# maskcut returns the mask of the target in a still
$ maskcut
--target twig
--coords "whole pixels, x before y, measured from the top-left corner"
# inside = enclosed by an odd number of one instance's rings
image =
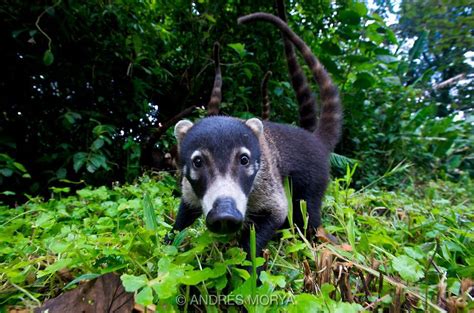
[[[433,262],[433,260],[438,251],[439,247],[439,240],[436,236],[435,241],[436,242],[434,251],[429,260],[426,266],[425,271],[425,275],[427,282],[428,280],[428,271],[430,267],[430,266]],[[427,309],[428,289],[428,285],[425,290],[425,309]],[[435,265],[436,270],[438,271],[437,267]]]
[[[441,89],[452,85],[465,78],[466,74],[464,72],[453,77],[441,82],[437,84],[433,84],[432,88],[435,90]]]
[[[368,310],[374,308],[375,308],[376,305],[383,301],[391,295],[387,294],[386,295],[380,298],[379,298],[375,301],[371,303],[365,307],[364,306],[364,310]]]
[[[57,6],[61,3],[62,0],[58,0],[54,5],[43,10],[43,11],[38,17],[35,23],[35,25],[40,32],[47,38],[48,42],[48,49],[51,50],[52,39],[49,36],[46,32],[45,33],[41,27],[40,27],[39,23],[44,14],[50,9],[51,9]]]
[[[25,289],[19,286],[14,283],[11,283],[11,285],[17,289],[22,292],[39,305],[37,306],[41,306],[41,302],[29,292]]]

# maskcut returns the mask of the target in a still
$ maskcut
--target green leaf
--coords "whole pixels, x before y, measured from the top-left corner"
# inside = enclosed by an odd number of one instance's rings
[[[424,30],[419,34],[419,35],[413,46],[410,50],[409,53],[409,62],[411,62],[415,59],[419,58],[422,52],[424,47],[427,40],[428,32]]]
[[[196,285],[204,281],[213,276],[213,271],[209,268],[205,268],[202,270],[196,270],[185,272],[184,276],[182,276],[180,280],[182,284],[189,285]]]
[[[144,217],[145,225],[147,229],[152,231],[156,231],[158,226],[157,223],[157,219],[153,205],[150,197],[148,193],[144,194],[142,205],[143,203]]]
[[[400,86],[401,84],[400,78],[397,76],[391,76],[387,77],[384,77],[383,80],[387,85]]]
[[[426,254],[422,251],[420,247],[404,247],[404,250],[407,255],[417,260],[423,260]]]
[[[272,92],[277,96],[281,96],[283,93],[284,92],[283,88],[279,87],[275,87],[274,91]]]
[[[357,313],[363,311],[364,311],[362,306],[360,304],[356,303],[339,302],[341,303],[337,303],[335,307],[334,313]]]
[[[324,299],[316,297],[315,295],[304,293],[294,296],[294,301],[290,304],[288,308],[288,312],[293,313],[319,312],[323,312],[327,311],[327,307],[324,306],[325,302]]]
[[[73,157],[73,167],[76,173],[78,172],[85,163],[87,160],[87,153],[83,152],[77,152],[79,153],[75,153]]]
[[[124,287],[127,292],[134,292],[146,285],[148,280],[147,281],[146,275],[135,276],[126,274],[123,274],[121,277],[122,282]]]
[[[302,250],[305,248],[306,248],[306,244],[303,242],[299,242],[301,243],[292,244],[294,245],[288,246],[287,250],[287,253],[292,253],[297,251]]]
[[[6,177],[8,177],[12,176],[13,172],[11,169],[7,168],[3,168],[1,169],[0,170],[0,174]]]
[[[352,3],[351,7],[358,15],[362,17],[366,15],[368,12],[368,10],[365,4],[361,2],[356,2]]]
[[[84,274],[76,278],[67,284],[63,289],[66,289],[78,283],[83,281],[90,280],[94,279],[102,275],[94,273],[86,273],[88,274]]]
[[[279,288],[283,288],[287,285],[286,284],[285,276],[281,275],[272,275],[266,272],[267,271],[262,271],[260,274],[260,281],[263,283],[268,283],[271,285],[276,286],[274,285],[281,287]]]
[[[339,13],[339,18],[342,23],[350,25],[356,25],[360,24],[360,17],[359,13],[353,10],[344,10]]]
[[[395,56],[387,55],[377,55],[376,58],[380,61],[384,63],[390,64],[389,63],[399,62],[399,61]]]
[[[69,258],[64,258],[66,259],[61,259],[50,265],[45,268],[45,269],[38,272],[38,277],[42,277],[46,275],[54,273],[64,268],[66,268],[73,264],[73,259]]]
[[[89,173],[93,173],[98,169],[93,163],[89,162],[86,165],[86,169]]]
[[[106,159],[104,155],[100,154],[92,154],[90,157],[90,161],[96,168],[103,167],[106,165]]]
[[[138,304],[140,304],[144,306],[147,306],[153,303],[153,296],[152,289],[148,286],[144,288],[136,295],[135,300]]]
[[[230,43],[232,44],[228,44],[228,46],[238,53],[240,58],[242,58],[247,52],[245,48],[245,44],[239,43]]]
[[[402,255],[392,259],[392,266],[399,274],[403,279],[409,282],[415,282],[424,277],[423,269],[417,261],[410,257],[406,255]]]
[[[342,51],[338,44],[331,41],[324,41],[321,45],[321,49],[326,52],[331,54],[332,55],[341,55],[342,53]]]
[[[184,271],[183,266],[179,266],[171,263],[170,259],[166,258],[161,258],[158,264],[158,268],[159,276],[150,281],[148,285],[153,288],[157,295],[159,299],[166,299],[171,297],[177,294],[179,285],[182,277],[184,276]]]
[[[54,61],[54,56],[51,50],[46,50],[43,56],[43,62],[46,66],[50,66]]]
[[[143,44],[141,38],[141,36],[137,34],[134,34],[132,38],[134,50],[137,55],[141,52]]]
[[[370,87],[374,85],[376,81],[374,76],[371,74],[367,72],[361,72],[357,74],[357,78],[355,82],[354,81],[354,86],[357,88],[365,89]]]
[[[99,150],[104,144],[105,143],[103,139],[102,138],[98,138],[95,140],[94,141],[91,146],[91,149],[95,151]]]
[[[21,163],[15,162],[14,162],[13,165],[20,171],[24,173],[28,171],[26,169]]]

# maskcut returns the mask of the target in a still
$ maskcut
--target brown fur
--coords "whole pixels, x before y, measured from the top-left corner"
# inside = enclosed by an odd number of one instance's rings
[[[268,83],[270,76],[271,78],[272,73],[271,71],[267,71],[263,79],[261,84],[262,104],[262,112],[261,114],[262,120],[269,120],[271,111],[271,105],[269,96],[268,91]]]
[[[210,116],[219,114],[219,106],[221,102],[222,96],[222,77],[219,56],[219,51],[220,47],[217,41],[214,45],[213,55],[215,64],[215,75],[214,84],[210,99],[208,106],[207,115]]]
[[[295,91],[297,100],[299,104],[299,126],[311,132],[315,131],[317,127],[317,111],[316,100],[311,90],[305,75],[297,60],[297,57],[293,45],[286,35],[282,34],[287,62],[288,66],[289,74],[294,91]],[[282,21],[287,22],[284,0],[276,0],[278,15]]]
[[[288,27],[286,23],[276,16],[266,13],[254,13],[237,19],[239,23],[247,23],[254,22],[259,20],[269,22],[273,24],[280,29],[289,40],[298,48],[309,67],[315,79],[319,86],[322,108],[319,123],[314,134],[326,145],[329,150],[333,150],[339,139],[341,131],[342,113],[338,91],[333,84],[329,75],[324,67],[314,55],[304,41],[300,38]]]

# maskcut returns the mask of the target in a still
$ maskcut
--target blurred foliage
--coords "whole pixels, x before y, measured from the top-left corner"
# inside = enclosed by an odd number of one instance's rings
[[[237,26],[236,17],[256,11],[275,12],[270,1],[169,1],[163,0],[79,1],[67,0],[32,2],[8,0],[0,4],[1,65],[4,70],[0,84],[0,146],[2,150],[0,190],[33,194],[49,191],[48,186],[81,186],[82,182],[98,185],[118,181],[129,181],[140,175],[140,149],[157,126],[191,105],[201,106],[207,104],[213,80],[212,44],[220,41],[224,84],[222,109],[223,113],[239,117],[259,116],[260,108],[259,84],[265,72],[270,69],[274,74],[269,84],[272,106],[272,120],[289,123],[297,121],[297,104],[289,82],[280,34],[269,25]],[[430,5],[431,1],[418,2],[404,1],[397,13],[400,21],[388,27],[377,11],[371,13],[365,4],[351,1],[303,1],[287,1],[290,26],[306,41],[328,69],[341,91],[345,112],[344,136],[335,153],[361,163],[357,184],[367,184],[402,161],[416,165],[406,168],[420,178],[438,176],[457,180],[473,167],[473,121],[471,108],[472,80],[466,88],[460,83],[435,92],[432,86],[459,73],[472,74],[472,68],[463,61],[463,55],[472,45],[472,20],[468,3],[447,1],[440,6]],[[168,134],[157,146],[161,149],[171,146]],[[394,5],[389,1],[376,1],[380,8]],[[384,183],[398,184],[400,176]]]

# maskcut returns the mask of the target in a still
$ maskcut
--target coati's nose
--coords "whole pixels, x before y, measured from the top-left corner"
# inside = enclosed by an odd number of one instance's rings
[[[212,208],[207,215],[206,220],[206,224],[209,230],[216,233],[222,234],[226,234],[233,233],[239,230],[243,223],[244,218],[241,213],[237,210],[235,201],[231,198],[224,197],[226,198],[218,198],[214,203]]]

